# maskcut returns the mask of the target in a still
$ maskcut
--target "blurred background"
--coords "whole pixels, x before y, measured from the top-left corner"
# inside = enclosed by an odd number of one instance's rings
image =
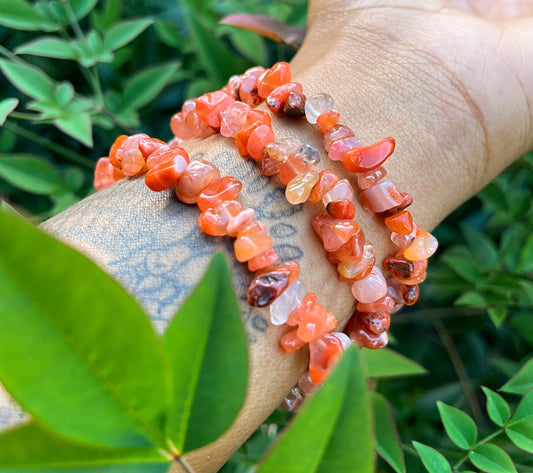
[[[96,160],[105,155],[117,135],[141,132],[166,140],[170,138],[169,120],[184,100],[221,87],[232,74],[240,73],[252,65],[268,66],[279,60],[290,60],[297,45],[284,44],[243,29],[219,24],[221,19],[231,14],[264,14],[288,25],[305,28],[307,2],[303,0],[215,0],[171,2],[160,0],[85,0],[29,2],[14,0],[0,4],[0,122],[5,121],[0,128],[0,195],[3,208],[17,211],[37,223],[52,216],[93,192],[92,173]],[[533,154],[522,158],[443,222],[434,232],[442,245],[432,264],[418,304],[394,316],[391,347],[428,369],[428,375],[377,381],[375,389],[385,395],[392,405],[402,443],[417,440],[445,451],[449,460],[463,455],[455,452],[443,431],[435,403],[439,400],[468,412],[475,420],[481,435],[494,429],[486,415],[485,400],[480,385],[496,390],[530,358],[533,341]],[[247,473],[290,418],[290,414],[277,410],[223,468],[223,472]],[[533,459],[500,435],[496,440],[514,459],[518,472],[533,472]],[[408,473],[424,471],[409,446],[404,447]],[[379,471],[393,471],[386,463],[379,463]]]

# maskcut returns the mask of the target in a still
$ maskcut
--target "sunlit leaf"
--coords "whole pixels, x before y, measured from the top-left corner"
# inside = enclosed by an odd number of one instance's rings
[[[509,457],[501,448],[491,444],[483,444],[476,447],[473,451],[469,452],[469,458],[476,467],[485,472],[490,473],[516,473],[516,470],[511,459]]]
[[[511,423],[510,425],[506,427],[506,433],[510,440],[518,447],[528,452],[533,453],[533,414],[531,421],[520,421]]]
[[[8,80],[19,90],[29,96],[36,99],[49,99],[53,98],[54,84],[50,78],[42,71],[32,66],[15,63],[4,60],[0,60],[0,67]]]
[[[487,411],[491,420],[498,425],[502,426],[509,420],[510,416],[510,409],[507,403],[500,395],[486,387],[481,387],[486,396],[487,400]]]
[[[520,369],[516,375],[511,378],[501,389],[503,391],[518,394],[524,394],[533,388],[533,359],[531,359]]]
[[[387,399],[379,393],[373,393],[372,396],[374,419],[374,426],[376,441],[376,449],[379,455],[398,473],[405,473],[405,466],[401,442],[396,427],[392,411]]]
[[[365,349],[361,351],[361,358],[366,367],[366,371],[368,376],[373,378],[418,375],[424,374],[428,371],[417,363],[390,349],[372,350]]]
[[[41,29],[43,21],[29,3],[23,0],[0,0],[0,25],[11,28],[23,30],[36,31]]]
[[[477,437],[477,429],[473,420],[466,414],[460,410],[451,406],[449,406],[439,401],[437,405],[441,419],[445,428],[448,437],[459,447],[466,450],[470,448],[476,441]]]
[[[59,118],[54,120],[54,124],[65,133],[71,136],[86,146],[91,147],[93,146],[91,117],[89,113],[77,113],[79,114],[72,115],[66,118]]]
[[[67,59],[75,59],[76,56],[69,42],[58,38],[52,37],[47,38],[43,37],[22,45],[17,48],[15,52],[18,54],[26,54],[52,58]]]
[[[150,18],[142,18],[142,19],[123,21],[119,22],[108,30],[106,32],[104,36],[103,49],[109,51],[113,51],[122,47],[132,41],[138,36],[147,28],[152,24],[154,20]]]
[[[214,256],[205,275],[171,322],[164,336],[164,340],[173,373],[174,393],[167,426],[167,435],[173,442],[180,454],[199,448],[213,441],[225,432],[233,422],[244,402],[247,384],[248,362],[247,343],[236,296],[231,283],[231,277],[224,255],[219,253]]]
[[[426,470],[430,473],[451,473],[451,468],[448,462],[444,456],[439,452],[431,447],[425,445],[418,442],[413,442],[413,445],[417,451],[420,456]]]
[[[5,121],[11,112],[18,106],[19,102],[20,101],[16,98],[10,98],[0,101],[0,126],[4,124]]]

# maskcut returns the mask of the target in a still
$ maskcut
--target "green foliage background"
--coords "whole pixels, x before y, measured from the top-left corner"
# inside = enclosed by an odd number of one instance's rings
[[[4,99],[15,98],[20,102],[0,129],[0,195],[8,203],[37,221],[48,218],[92,192],[92,169],[96,160],[105,154],[118,133],[142,131],[165,140],[170,137],[169,119],[185,99],[222,86],[230,76],[256,64],[266,65],[291,58],[293,50],[250,33],[217,24],[221,17],[233,13],[266,13],[292,25],[305,26],[306,1],[220,0],[163,2],[159,0],[71,0],[75,22],[65,13],[63,1],[33,1],[41,16],[35,27],[16,29],[9,22],[9,11],[17,6],[20,0],[0,0],[0,57],[0,112],[17,102],[4,103]],[[442,247],[433,262],[419,304],[394,317],[392,348],[429,369],[425,376],[379,379],[374,390],[390,400],[403,444],[408,473],[425,471],[410,441],[418,441],[439,449],[452,462],[465,456],[442,428],[437,400],[467,412],[475,421],[480,439],[496,430],[485,408],[485,397],[479,385],[497,390],[530,358],[533,341],[533,154],[524,157],[453,214],[435,230]],[[291,416],[281,411],[275,413],[225,465],[223,472],[245,473],[254,465]],[[510,454],[518,472],[533,472],[533,459],[502,434],[492,440]],[[34,42],[45,36],[64,42],[47,49],[70,59],[44,57]],[[49,87],[37,79],[32,86],[16,80],[30,67],[52,79]],[[116,27],[118,23],[141,19],[125,30],[138,32],[133,38]],[[463,471],[474,468],[468,461],[458,468]],[[381,461],[379,471],[394,471]],[[511,405],[517,405],[519,398],[506,396]]]

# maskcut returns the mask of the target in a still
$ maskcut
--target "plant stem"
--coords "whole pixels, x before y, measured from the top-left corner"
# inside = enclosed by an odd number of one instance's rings
[[[472,411],[472,413],[477,423],[480,423],[482,419],[482,411],[477,400],[473,389],[468,377],[466,370],[452,339],[448,331],[440,320],[434,320],[433,324],[448,354],[456,372],[458,378]]]
[[[496,431],[473,445],[471,449],[452,467],[454,471],[468,459],[468,457],[469,453],[479,446],[488,442],[502,433],[505,429],[501,428]]]
[[[28,139],[45,148],[75,163],[88,169],[94,169],[95,163],[90,159],[59,144],[50,141],[37,134],[18,125],[7,121],[3,126],[24,138]]]

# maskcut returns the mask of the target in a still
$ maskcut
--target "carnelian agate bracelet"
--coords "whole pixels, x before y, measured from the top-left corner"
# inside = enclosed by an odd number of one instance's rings
[[[236,237],[235,252],[238,262],[248,262],[248,269],[256,273],[248,291],[248,303],[259,308],[270,304],[271,322],[275,325],[286,324],[295,328],[281,338],[280,346],[286,353],[293,353],[309,343],[310,351],[309,369],[284,401],[286,408],[293,409],[322,382],[337,358],[351,340],[366,348],[376,349],[386,345],[390,316],[405,304],[414,304],[418,297],[418,284],[424,280],[427,260],[437,249],[437,241],[433,236],[416,226],[409,211],[405,210],[412,202],[411,196],[398,191],[381,166],[394,150],[394,138],[388,138],[365,148],[349,128],[339,123],[340,113],[334,109],[333,98],[323,93],[306,99],[301,84],[292,81],[288,63],[278,63],[270,69],[255,67],[238,76],[233,76],[223,89],[185,102],[181,111],[172,117],[171,128],[176,137],[168,144],[143,134],[117,137],[107,158],[99,159],[95,174],[95,188],[100,189],[126,176],[136,176],[146,172],[145,181],[151,190],[160,191],[174,186],[178,200],[189,204],[196,203],[202,212],[198,219],[199,229],[213,236],[229,235]],[[278,257],[264,224],[254,219],[254,209],[244,209],[236,199],[243,185],[232,176],[220,177],[220,171],[209,162],[199,159],[189,163],[188,153],[179,145],[191,138],[209,136],[217,132],[233,139],[240,154],[255,160],[266,176],[279,175],[286,188],[286,197],[290,204],[323,202],[326,209],[312,219],[312,228],[322,241],[328,261],[337,265],[340,280],[352,283],[352,292],[358,303],[346,329],[350,339],[344,333],[327,333],[336,327],[336,318],[321,305],[298,277],[299,267],[295,261],[275,265]],[[324,147],[330,159],[341,161],[348,172],[358,173],[359,201],[364,208],[384,218],[386,226],[392,231],[391,239],[400,249],[397,254],[384,260],[383,265],[393,277],[386,279],[375,263],[374,249],[355,220],[354,190],[349,182],[328,171],[317,172],[314,168],[320,159],[317,149],[296,139],[275,141],[269,114],[252,108],[264,100],[275,115],[296,118],[305,116],[310,124],[316,124],[324,134]]]

